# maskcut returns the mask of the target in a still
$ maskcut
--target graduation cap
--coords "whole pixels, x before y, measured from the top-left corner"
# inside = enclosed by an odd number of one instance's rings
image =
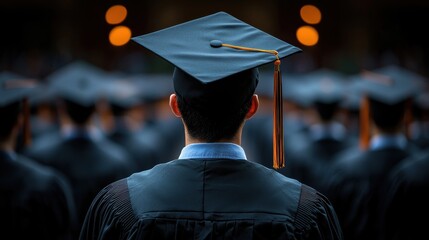
[[[415,81],[402,71],[398,71],[398,68],[394,67],[387,67],[369,71],[365,70],[360,74],[361,80],[359,86],[362,96],[360,120],[361,124],[361,135],[360,140],[361,148],[366,149],[369,144],[370,137],[369,114],[370,116],[369,107],[369,100],[374,100],[383,104],[386,106],[394,106],[410,99],[418,92],[418,81]],[[406,110],[407,110],[405,118],[406,124],[411,123],[411,101],[410,103]]]
[[[173,82],[171,80],[171,75],[167,74],[137,74],[129,77],[129,80],[133,81],[133,82],[137,87],[141,100],[145,103],[152,103],[169,97],[174,90]]]
[[[111,76],[111,79],[108,79],[105,84],[103,84],[104,88],[103,95],[108,101],[112,106],[123,109],[128,109],[140,103],[141,102],[141,98],[139,89],[135,81],[130,81],[127,77],[123,77]]]
[[[23,101],[24,125],[23,131],[24,141],[24,145],[30,144],[31,140],[31,133],[29,121],[30,110],[29,109],[28,97],[37,89],[37,80],[33,79],[26,78],[17,74],[9,72],[2,72],[0,75],[0,108],[3,108],[18,102]]]
[[[311,94],[309,96],[312,103],[318,103],[331,104],[339,102],[344,99],[344,80],[345,78],[342,74],[332,70],[326,69],[319,69],[306,74],[305,73],[306,84],[308,89]]]
[[[274,168],[284,167],[283,151],[282,100],[282,92],[280,68],[280,59],[295,53],[301,50],[250,25],[224,12],[219,12],[214,14],[193,20],[158,31],[132,38],[137,43],[148,49],[175,66],[173,77],[174,87],[177,95],[193,107],[203,111],[222,112],[232,112],[237,110],[249,97],[254,92],[258,82],[258,72],[257,68],[263,65],[274,62],[275,67],[274,100],[275,107],[274,114]]]
[[[50,86],[57,96],[85,107],[93,106],[95,103],[101,96],[103,89],[103,80],[107,79],[107,74],[103,71],[83,61],[78,61],[65,66],[56,71],[46,78]]]

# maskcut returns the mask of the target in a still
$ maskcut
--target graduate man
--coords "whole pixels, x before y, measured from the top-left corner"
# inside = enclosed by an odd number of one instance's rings
[[[379,206],[380,199],[384,199],[384,183],[391,170],[406,158],[414,154],[419,150],[407,140],[405,132],[405,118],[409,101],[418,89],[409,79],[402,77],[393,67],[385,67],[371,71],[362,72],[359,90],[363,97],[362,106],[360,113],[361,123],[360,127],[361,135],[360,141],[361,149],[355,148],[345,150],[339,157],[327,182],[327,195],[333,203],[338,215],[346,239],[379,239],[380,232],[379,223],[381,206]]]
[[[259,79],[257,67],[277,60],[299,51],[296,47],[290,45],[247,24],[224,12],[220,12],[133,39],[140,44],[169,61],[176,66],[173,77],[175,93],[170,96],[170,106],[174,115],[183,121],[185,132],[185,146],[176,160],[160,164],[149,170],[134,174],[104,188],[94,200],[86,218],[80,237],[82,239],[342,239],[342,233],[339,227],[335,212],[327,198],[311,188],[248,159],[240,145],[243,124],[254,115],[258,108],[258,96],[253,94]],[[281,159],[276,158],[275,167],[282,167]]]
[[[25,126],[24,136],[28,133],[29,128],[25,127],[29,120],[26,112],[29,102],[25,102],[35,89],[34,83],[14,74],[4,73],[0,75],[0,209],[1,213],[0,238],[5,239],[72,239],[71,233],[76,227],[75,210],[71,188],[65,178],[57,172],[47,167],[40,165],[16,152],[16,142],[19,134]]]

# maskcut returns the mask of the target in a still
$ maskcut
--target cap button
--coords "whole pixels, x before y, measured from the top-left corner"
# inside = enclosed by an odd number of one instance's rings
[[[214,40],[210,41],[210,46],[214,48],[218,48],[222,46],[223,42],[222,44],[222,41],[218,40]]]

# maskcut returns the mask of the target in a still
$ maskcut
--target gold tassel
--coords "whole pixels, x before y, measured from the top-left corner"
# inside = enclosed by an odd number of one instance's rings
[[[364,150],[368,149],[370,140],[370,122],[369,101],[368,97],[364,96],[361,102],[360,115],[360,147],[363,151]]]
[[[280,70],[280,60],[276,60],[274,63],[274,102],[273,125],[273,168],[277,169],[285,167],[284,151],[283,120],[283,109],[282,86],[282,80]]]
[[[277,50],[272,50],[253,48],[222,43],[216,40],[214,40],[209,43],[213,47],[226,47],[244,51],[262,52],[267,53],[274,55],[276,59],[274,63],[274,97],[273,132],[273,168],[277,169],[285,167],[284,150],[283,123],[283,109],[282,86],[282,80],[280,70],[280,64],[281,62],[279,58]]]

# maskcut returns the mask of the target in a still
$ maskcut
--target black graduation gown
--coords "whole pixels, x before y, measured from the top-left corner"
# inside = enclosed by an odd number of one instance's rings
[[[79,239],[223,239],[342,239],[342,233],[335,212],[328,199],[313,189],[294,180],[284,176],[259,164],[244,160],[213,159],[209,160],[181,159],[158,165],[150,170],[141,172],[116,182],[103,189],[94,200],[88,213]]]
[[[380,218],[380,208],[379,203],[383,196],[383,187],[389,173],[395,166],[406,158],[415,153],[411,150],[407,149],[405,150],[393,147],[381,149],[364,151],[360,152],[354,151],[349,151],[351,156],[342,156],[334,166],[327,183],[328,189],[326,194],[331,201],[336,210],[346,239],[379,239],[380,229],[378,222]]]
[[[72,193],[71,189],[64,177],[48,168],[40,165],[21,156],[14,158],[0,151],[0,217],[1,221],[0,228],[0,239],[71,239],[72,228],[76,228],[75,209],[73,204]]]
[[[48,137],[44,137],[43,141],[35,142],[31,148],[26,151],[26,154],[33,159],[41,163],[52,167],[58,170],[66,176],[72,186],[75,202],[78,213],[78,222],[80,226],[90,205],[92,200],[101,189],[111,183],[119,179],[129,176],[134,170],[128,155],[123,149],[112,143],[103,137],[96,138],[79,137],[67,139],[57,134]]]
[[[385,207],[382,220],[384,227],[384,239],[393,240],[402,240],[427,239],[427,228],[428,224],[427,217],[429,214],[429,152],[406,160],[395,168],[390,177],[387,187],[388,193],[381,205]]]

